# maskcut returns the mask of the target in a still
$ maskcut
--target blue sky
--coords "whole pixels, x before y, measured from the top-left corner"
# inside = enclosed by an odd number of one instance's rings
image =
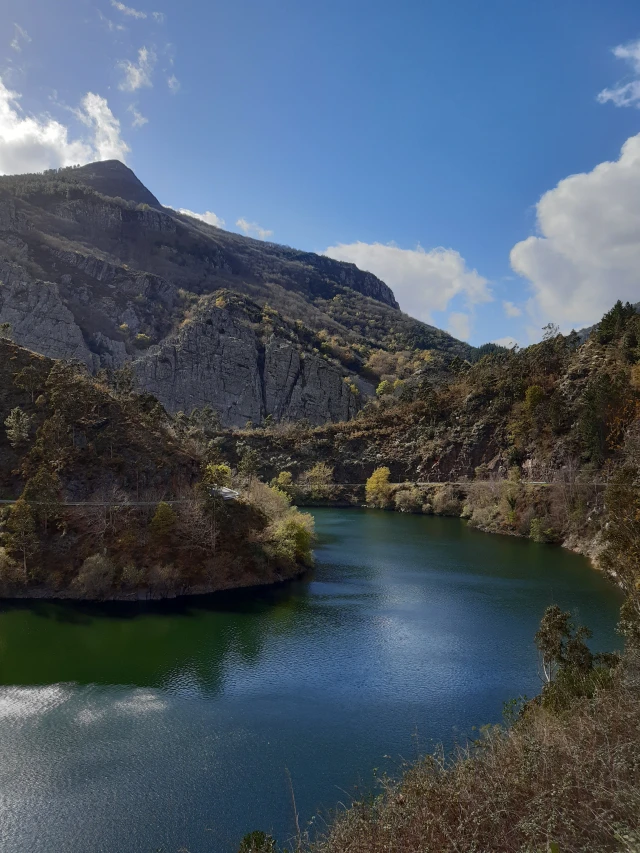
[[[403,309],[476,343],[513,337],[523,345],[540,337],[542,324],[556,321],[564,331],[593,321],[619,297],[640,301],[640,111],[640,3],[620,0],[422,0],[370,1],[246,0],[131,0],[5,0],[0,11],[0,172],[35,169],[101,157],[121,156],[163,203],[205,215],[230,229],[350,260],[381,275],[395,290]]]

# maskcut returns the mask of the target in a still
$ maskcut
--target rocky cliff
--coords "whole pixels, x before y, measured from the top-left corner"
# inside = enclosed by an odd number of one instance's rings
[[[46,356],[81,361],[93,371],[133,362],[142,389],[157,395],[170,410],[187,410],[210,403],[227,426],[259,421],[269,415],[276,419],[307,419],[313,423],[350,418],[372,392],[377,380],[364,366],[372,350],[435,349],[450,358],[473,354],[473,349],[441,331],[402,315],[388,285],[354,265],[225,232],[162,206],[127,167],[114,161],[51,173],[0,178],[0,322],[10,323],[14,341]],[[232,311],[219,305],[222,292],[242,297]],[[332,349],[322,344],[331,338]]]

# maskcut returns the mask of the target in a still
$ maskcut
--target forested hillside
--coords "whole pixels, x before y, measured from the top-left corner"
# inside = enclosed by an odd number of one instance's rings
[[[251,476],[236,475],[230,495],[232,472],[209,448],[205,430],[213,414],[210,409],[194,414],[188,426],[173,421],[153,397],[134,393],[134,376],[129,368],[93,377],[82,367],[43,358],[2,338],[0,346],[0,497],[5,501],[0,554],[0,593],[9,597],[135,598],[163,597],[271,582],[297,574],[311,560],[312,520],[294,509],[285,495],[269,489]]]

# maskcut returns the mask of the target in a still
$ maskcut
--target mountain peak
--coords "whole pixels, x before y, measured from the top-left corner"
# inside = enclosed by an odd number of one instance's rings
[[[74,170],[74,175],[83,183],[91,187],[102,194],[112,197],[119,197],[138,204],[146,204],[158,208],[163,207],[158,200],[142,183],[131,169],[118,160],[106,160],[88,164]]]

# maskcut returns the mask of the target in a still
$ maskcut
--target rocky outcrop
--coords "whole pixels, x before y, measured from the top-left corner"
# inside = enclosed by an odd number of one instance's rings
[[[22,346],[53,358],[80,360],[90,368],[94,368],[94,359],[72,314],[61,299],[58,286],[52,282],[34,281],[20,277],[19,272],[10,265],[0,263],[0,322],[9,322],[13,339]]]
[[[278,420],[307,419],[314,424],[351,418],[358,409],[358,398],[339,369],[316,354],[304,351],[296,342],[273,335],[263,343],[249,317],[240,310],[217,307],[212,301],[173,336],[135,360],[134,367],[140,387],[155,395],[169,411],[190,411],[210,404],[219,412],[223,426],[244,426],[249,420],[256,425],[269,415]]]

